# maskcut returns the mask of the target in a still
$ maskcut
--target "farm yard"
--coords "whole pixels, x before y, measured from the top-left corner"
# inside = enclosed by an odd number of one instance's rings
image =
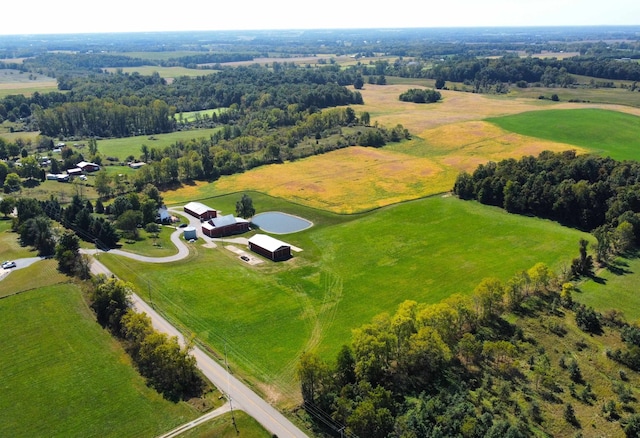
[[[214,208],[202,216],[191,208],[189,256],[165,266],[124,258],[112,251],[95,256],[201,348],[215,353],[223,351],[234,374],[252,385],[264,397],[302,422],[299,362],[310,351],[329,364],[352,339],[357,328],[376,320],[376,315],[391,315],[406,300],[435,305],[452,296],[470,297],[481,282],[489,277],[505,283],[541,262],[555,273],[570,272],[582,239],[591,252],[597,243],[594,235],[544,219],[508,213],[500,208],[459,199],[451,192],[460,172],[472,172],[481,164],[565,150],[640,162],[640,105],[637,93],[620,88],[592,89],[541,87],[516,88],[504,94],[462,92],[464,83],[448,83],[439,102],[425,106],[399,101],[398,96],[412,88],[432,88],[433,79],[389,77],[385,86],[367,82],[359,90],[365,103],[349,106],[357,117],[371,116],[367,126],[357,125],[308,134],[305,145],[319,151],[302,159],[286,153],[295,146],[282,144],[277,156],[207,180],[193,179],[162,185],[162,201],[174,212],[202,204]],[[27,269],[14,271],[0,282],[0,312],[5,314],[3,330],[27,338],[29,330],[47,332],[31,349],[7,338],[3,350],[15,350],[11,361],[57,346],[80,364],[63,363],[53,392],[86,405],[93,394],[83,394],[70,383],[70,374],[81,373],[84,385],[95,386],[99,380],[124,400],[121,408],[99,410],[97,419],[85,425],[89,435],[112,415],[122,428],[113,427],[113,435],[157,435],[199,414],[189,403],[169,404],[146,387],[117,345],[87,326],[91,317],[79,284],[58,273],[53,260],[45,260]],[[107,175],[124,179],[121,197],[141,171],[127,166],[127,161],[148,161],[143,167],[151,168],[154,159],[145,160],[143,149],[168,150],[179,158],[186,144],[199,144],[202,151],[234,152],[243,146],[233,142],[233,132],[218,143],[223,127],[120,138],[98,138],[97,145]],[[572,299],[609,314],[619,312],[632,322],[639,318],[640,300],[633,292],[640,267],[632,253],[611,263],[619,269],[597,271],[591,279],[577,280]],[[47,180],[22,189],[15,195],[45,200],[55,195],[64,205],[75,196],[96,201],[95,174],[69,185]],[[139,224],[137,237],[120,243],[120,249],[148,257],[172,256],[177,252],[168,236],[179,229],[175,223],[153,233]],[[398,125],[408,130],[409,135],[380,147],[346,144],[328,152],[321,147],[328,137],[359,138],[353,133]],[[240,197],[250,195],[257,214],[243,222],[242,237],[215,235],[213,222],[207,239],[198,238],[202,221],[234,217]],[[309,68],[335,62],[344,68],[400,58],[325,56],[255,59],[259,63],[291,62]],[[615,374],[616,365],[600,353],[605,342],[621,345],[609,332],[588,341],[591,352],[575,354],[591,363],[584,373],[593,376],[592,362]],[[8,219],[0,222],[0,258],[9,260],[33,256],[33,252],[20,245]],[[537,354],[546,347],[555,364],[578,343],[582,332],[571,322],[561,352],[549,350],[554,341],[545,330]],[[200,76],[202,70],[168,67],[146,66],[109,70],[114,73]],[[600,418],[600,400],[577,408],[580,416],[595,416],[591,427],[603,435],[622,430]],[[299,229],[282,231],[260,221],[260,215],[273,212],[306,221]],[[20,414],[15,393],[2,408],[17,420],[0,431],[9,431],[28,416],[44,416],[37,406]],[[38,402],[42,396],[24,388],[26,380],[18,366],[10,369],[9,387]],[[226,417],[202,429],[202,436],[233,436]],[[69,328],[80,323],[83,331],[67,346],[59,345],[44,323],[72,338]],[[76,419],[51,426],[54,434],[82,429],[87,410]],[[201,118],[224,110],[185,111],[179,115],[185,126]],[[37,142],[37,132],[0,133],[6,141]],[[574,430],[554,418],[545,425],[561,437]],[[103,367],[84,357],[98,354],[81,341],[82,336],[96,341]],[[565,308],[540,318],[545,328],[573,309]],[[541,310],[527,309],[505,316],[506,325]],[[265,432],[241,415],[238,420],[257,437]],[[23,310],[29,323],[24,328],[11,312],[14,307]],[[268,252],[273,239],[261,233],[273,234],[284,255]],[[167,60],[169,53],[139,53],[135,56]],[[49,427],[46,420],[21,435],[37,434]],[[598,382],[596,392],[612,397],[611,389]],[[56,326],[56,307],[70,314]],[[273,97],[265,93],[244,99],[267,102]],[[54,366],[48,356],[34,363],[41,368]],[[41,322],[33,307],[47,309]],[[268,123],[257,118],[248,131]],[[251,252],[252,239],[265,247]],[[538,97],[558,93],[559,101]],[[127,426],[136,415],[146,421]],[[189,163],[180,163],[180,181]],[[545,405],[546,418],[557,414]],[[32,368],[40,382],[47,377]],[[40,92],[46,92],[49,83],[42,81]],[[82,242],[83,249],[94,248],[90,242]],[[531,332],[541,329],[526,321]],[[74,404],[69,409],[83,411],[84,407]],[[3,123],[4,132],[16,126]],[[100,368],[91,376],[86,368]]]

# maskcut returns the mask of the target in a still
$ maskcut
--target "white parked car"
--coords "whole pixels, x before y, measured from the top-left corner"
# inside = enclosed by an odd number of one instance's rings
[[[15,268],[16,267],[16,263],[13,261],[6,261],[2,263],[2,268],[5,269]]]

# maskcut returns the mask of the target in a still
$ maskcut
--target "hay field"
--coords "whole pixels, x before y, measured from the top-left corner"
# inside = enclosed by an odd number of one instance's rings
[[[507,131],[483,119],[533,111],[586,108],[602,108],[640,115],[640,109],[620,105],[584,104],[498,96],[491,96],[443,90],[443,102],[430,105],[420,105],[398,101],[399,94],[415,86],[405,83],[385,86],[367,85],[362,91],[366,104],[356,108],[356,112],[369,111],[373,121],[385,126],[401,124],[412,133],[413,139],[379,149],[354,147],[279,165],[261,167],[239,175],[224,177],[212,184],[197,183],[165,194],[167,202],[176,203],[244,190],[254,190],[309,206],[337,213],[353,213],[448,191],[452,188],[459,171],[471,171],[481,163],[538,154],[544,150],[559,151],[571,149],[583,154],[587,149],[565,142],[551,141]]]
[[[41,75],[24,73],[17,70],[9,69],[0,69],[0,98],[10,95],[19,94],[30,95],[37,91],[42,93],[44,92],[57,91],[57,83],[56,79]]]
[[[480,164],[489,161],[498,161],[508,158],[518,159],[523,156],[530,155],[537,155],[544,150],[559,151],[573,149],[580,153],[586,153],[585,149],[569,144],[546,140],[513,133],[505,130],[491,123],[483,121],[469,121],[449,124],[425,130],[419,134],[423,142],[406,143],[391,146],[392,149],[406,154],[431,157],[443,167],[455,169],[457,173],[461,171],[471,172]]]
[[[219,193],[227,193],[239,190],[252,190],[261,191],[273,196],[280,197],[309,206],[338,213],[352,213],[426,196],[449,190],[451,186],[446,169],[428,158],[417,157],[391,151],[361,147],[353,147],[278,165],[264,166],[245,173],[223,178],[213,185],[198,185],[189,187],[172,194],[182,197],[189,193],[200,199]],[[174,196],[164,198],[169,202],[174,201]]]

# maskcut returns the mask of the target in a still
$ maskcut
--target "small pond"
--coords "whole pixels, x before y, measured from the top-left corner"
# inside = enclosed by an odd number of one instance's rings
[[[262,230],[270,233],[279,234],[284,234],[297,232],[308,228],[312,226],[312,222],[296,216],[280,212],[265,212],[254,216],[251,221]]]

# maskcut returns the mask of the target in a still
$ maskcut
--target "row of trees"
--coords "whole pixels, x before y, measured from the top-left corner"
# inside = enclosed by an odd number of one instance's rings
[[[152,327],[151,320],[146,314],[135,312],[131,306],[131,287],[120,280],[103,276],[97,276],[90,295],[92,301],[91,306],[95,313],[99,323],[122,341],[126,350],[133,360],[141,374],[147,379],[149,385],[161,393],[168,399],[174,401],[200,396],[207,386],[198,371],[195,358],[189,353],[191,346],[181,347],[177,339],[159,332]]]

